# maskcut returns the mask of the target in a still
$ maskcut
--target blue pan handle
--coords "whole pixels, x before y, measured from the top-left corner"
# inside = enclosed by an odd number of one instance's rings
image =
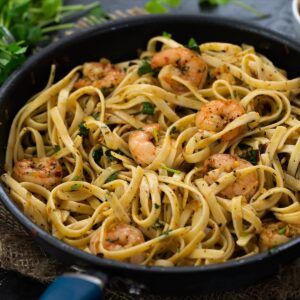
[[[106,279],[104,276],[98,276],[95,274],[71,273],[69,274],[65,274],[61,276],[56,278],[54,282],[49,286],[39,299],[40,300],[90,300],[97,300],[104,299],[103,294],[103,290]]]

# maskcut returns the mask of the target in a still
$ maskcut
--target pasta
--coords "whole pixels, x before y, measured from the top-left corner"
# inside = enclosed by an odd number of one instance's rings
[[[281,244],[300,234],[300,171],[299,167],[300,157],[300,78],[289,80],[286,73],[250,46],[214,42],[195,45],[191,49],[166,36],[157,36],[149,40],[147,48],[137,59],[114,64],[105,59],[78,66],[58,82],[54,83],[55,65],[46,88],[31,98],[15,117],[10,131],[5,164],[6,171],[2,178],[11,196],[25,213],[37,224],[57,238],[79,249],[109,259],[148,265],[165,266],[199,265],[218,263],[253,255]]]

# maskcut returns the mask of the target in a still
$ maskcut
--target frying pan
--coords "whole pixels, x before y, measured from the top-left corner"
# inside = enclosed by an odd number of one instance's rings
[[[273,61],[275,65],[288,71],[289,77],[300,76],[300,68],[297,64],[300,60],[300,45],[284,36],[255,26],[230,19],[191,15],[156,15],[150,16],[136,17],[102,25],[64,39],[46,48],[30,58],[24,65],[9,78],[0,91],[0,134],[1,138],[0,161],[0,172],[4,173],[4,159],[9,130],[13,119],[18,111],[31,96],[43,88],[47,81],[51,64],[55,63],[57,67],[57,73],[56,80],[62,77],[73,67],[86,61],[97,60],[101,57],[106,57],[115,62],[136,58],[138,49],[144,49],[149,38],[160,34],[164,31],[172,33],[174,39],[182,43],[187,43],[190,37],[194,37],[198,43],[214,41],[254,45],[259,52],[265,55]],[[173,267],[169,268],[137,265],[100,258],[74,248],[56,239],[33,223],[15,204],[9,196],[5,188],[1,183],[0,192],[1,200],[7,208],[26,229],[43,249],[48,253],[66,264],[79,266],[80,270],[86,270],[85,274],[66,275],[55,281],[55,285],[50,288],[50,292],[41,298],[46,299],[94,299],[93,296],[100,297],[101,292],[99,286],[104,284],[106,279],[115,276],[132,279],[136,282],[144,284],[153,293],[187,294],[221,290],[249,285],[276,272],[281,264],[287,263],[299,256],[300,246],[300,236],[274,249],[246,258],[213,265],[194,267]]]

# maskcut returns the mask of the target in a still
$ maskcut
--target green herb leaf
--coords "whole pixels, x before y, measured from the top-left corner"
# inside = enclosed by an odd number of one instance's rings
[[[151,65],[149,61],[147,60],[143,60],[143,61],[138,70],[138,75],[141,76],[148,73],[152,73],[153,72],[153,68],[152,70]]]
[[[169,229],[165,231],[160,234],[161,235],[163,235],[168,236],[169,234],[172,230],[173,229]]]
[[[102,155],[103,155],[103,153],[102,149],[96,149],[92,154],[92,156],[95,162],[98,163],[99,163],[100,160]]]
[[[175,8],[179,6],[181,2],[181,0],[162,0],[162,4],[163,3],[171,7]]]
[[[89,15],[90,16],[96,17],[96,18],[100,19],[104,18],[102,19],[109,19],[109,17],[105,11],[103,9],[101,5],[97,5],[96,7],[90,10]]]
[[[161,168],[168,171],[169,172],[176,174],[181,174],[181,171],[174,169],[168,167],[164,165],[161,165]]]
[[[101,91],[104,97],[108,96],[113,90],[114,88],[114,86],[110,86],[112,87],[107,88],[109,87],[105,87],[101,88]]]
[[[116,180],[118,177],[118,172],[116,172],[112,174],[106,179],[105,183],[106,183]]]
[[[46,33],[52,32],[73,27],[73,23],[58,24],[67,16],[71,19],[74,14],[81,11],[85,12],[95,7],[95,10],[90,14],[100,15],[99,5],[95,3],[84,5],[69,5],[63,6],[63,0],[36,0],[32,1],[28,0],[0,0],[0,84],[4,82],[9,75],[25,61],[26,54],[30,55],[36,44],[47,37]],[[11,44],[9,41],[16,39],[16,43]],[[17,44],[19,49],[15,48]],[[98,9],[96,12],[96,5]]]
[[[164,228],[164,224],[158,219],[157,220],[153,226],[155,229],[163,229]]]
[[[25,55],[24,55],[27,49],[27,47],[23,47],[21,43],[19,43],[5,44],[0,41],[0,84],[4,82],[7,77],[17,68],[25,61]]]
[[[162,4],[160,0],[151,0],[146,3],[144,7],[146,11],[153,14],[158,13],[164,13],[168,12],[168,9],[163,5]]]
[[[73,181],[77,181],[81,179],[81,177],[77,175],[73,177],[72,180]]]
[[[56,153],[61,150],[60,146],[58,145],[54,145],[53,147],[54,153]]]
[[[282,228],[279,228],[278,232],[280,235],[284,235],[286,233],[287,229],[287,225]]]
[[[110,161],[117,160],[119,160],[111,154],[113,153],[111,152],[114,152],[121,155],[125,155],[124,154],[121,150],[115,150],[109,149],[105,151],[105,154]]]
[[[30,45],[36,44],[42,37],[42,29],[40,27],[36,26],[30,26],[29,28],[28,26],[28,31],[27,35],[26,40]]]
[[[240,156],[242,158],[248,161],[253,165],[257,165],[259,161],[259,150],[249,149],[246,153]]]
[[[72,185],[70,189],[70,191],[75,191],[79,190],[82,186],[81,184],[76,183]]]
[[[79,135],[83,137],[88,137],[89,133],[89,128],[86,127],[84,122],[81,122],[79,125]]]
[[[230,0],[199,0],[199,4],[201,7],[212,6],[223,5],[228,4]]]
[[[178,7],[181,3],[181,0],[151,0],[146,3],[144,7],[146,11],[147,11],[150,13],[164,13],[168,12],[169,8],[174,8]]]
[[[190,49],[195,51],[196,52],[200,53],[200,51],[199,46],[194,38],[190,38],[188,42],[188,45],[186,47]]]
[[[179,133],[178,132],[176,126],[173,126],[170,131],[171,136],[173,134]]]
[[[154,203],[154,207],[155,209],[159,209],[160,207],[161,206],[156,203]]]
[[[154,115],[155,106],[152,103],[148,102],[144,102],[141,104],[143,104],[142,108],[141,113],[149,115]]]
[[[42,4],[41,9],[43,13],[44,17],[49,18],[56,16],[56,13],[57,15],[59,9],[62,5],[62,1],[60,0],[45,0],[41,1]]]
[[[162,34],[163,37],[170,39],[172,38],[172,34],[164,31]]]

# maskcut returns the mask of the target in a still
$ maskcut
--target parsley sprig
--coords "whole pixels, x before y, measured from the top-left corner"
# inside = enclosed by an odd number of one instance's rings
[[[152,103],[148,102],[143,102],[142,104],[142,108],[141,112],[144,114],[150,115],[154,115],[155,110],[155,106]]]
[[[0,85],[4,82],[9,75],[25,61],[26,57],[30,55],[37,44],[47,38],[49,33],[71,28],[76,24],[72,23],[64,23],[65,19],[73,17],[80,13],[89,11],[94,14],[94,10],[100,5],[95,2],[87,5],[83,4],[75,5],[63,5],[63,0],[37,0],[33,1],[29,0],[0,0]]]
[[[258,10],[242,1],[238,0],[199,0],[199,4],[201,8],[203,8],[209,6],[211,7],[216,6],[231,4],[238,6],[256,15],[256,16],[262,18],[270,16]]]
[[[150,13],[167,13],[169,9],[170,8],[175,8],[179,6],[181,2],[181,0],[150,0],[152,1],[148,1],[145,5],[145,10],[149,12]]]

